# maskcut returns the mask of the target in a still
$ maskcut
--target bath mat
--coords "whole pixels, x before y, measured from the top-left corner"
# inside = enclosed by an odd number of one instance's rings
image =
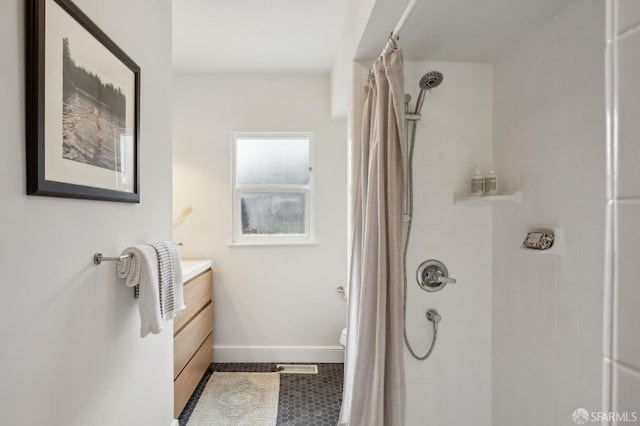
[[[214,372],[209,381],[206,385],[188,422],[188,426],[276,426],[280,381],[279,373],[238,373]]]

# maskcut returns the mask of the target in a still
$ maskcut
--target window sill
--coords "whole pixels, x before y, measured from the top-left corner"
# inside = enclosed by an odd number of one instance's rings
[[[256,242],[249,241],[231,242],[227,243],[227,246],[232,247],[248,247],[271,246],[315,246],[319,244],[316,239],[309,241],[254,241]]]

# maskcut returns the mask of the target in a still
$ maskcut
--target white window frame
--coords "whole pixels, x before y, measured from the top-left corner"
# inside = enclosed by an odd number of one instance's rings
[[[232,206],[232,240],[230,245],[302,245],[315,244],[314,229],[313,186],[313,156],[314,136],[313,132],[231,132],[231,184]],[[307,139],[309,148],[309,185],[292,185],[288,184],[270,185],[237,185],[236,176],[237,144],[239,139]],[[294,193],[305,193],[305,234],[243,234],[241,219],[241,195],[245,193],[275,193],[273,192]]]

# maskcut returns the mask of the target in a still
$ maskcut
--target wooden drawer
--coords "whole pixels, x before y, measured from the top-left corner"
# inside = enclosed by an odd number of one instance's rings
[[[186,308],[174,321],[174,336],[193,318],[195,314],[199,312],[212,298],[213,272],[209,270],[187,282],[184,287],[184,301]]]
[[[212,361],[213,357],[213,341],[211,333],[187,364],[179,376],[175,379],[174,386],[174,418],[177,419]]]
[[[213,304],[210,303],[174,337],[174,379],[178,376],[185,366],[202,343],[212,332],[213,328]]]

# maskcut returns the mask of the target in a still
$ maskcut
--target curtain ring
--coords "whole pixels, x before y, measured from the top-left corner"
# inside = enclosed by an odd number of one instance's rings
[[[394,35],[393,31],[392,31],[389,36],[389,39],[387,39],[391,42],[393,51],[397,50],[399,47],[398,45],[399,37],[398,35]]]

